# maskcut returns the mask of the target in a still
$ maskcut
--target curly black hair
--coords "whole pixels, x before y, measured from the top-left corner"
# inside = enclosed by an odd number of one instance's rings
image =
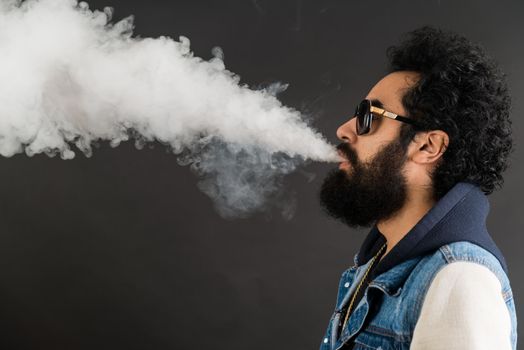
[[[486,195],[503,186],[502,174],[508,166],[508,157],[513,149],[511,122],[509,115],[511,102],[505,75],[494,60],[486,54],[481,46],[458,34],[429,26],[424,26],[405,34],[399,45],[388,47],[386,51],[388,62],[387,72],[404,71],[415,71],[420,73],[420,78],[403,96],[402,103],[409,117],[413,118],[421,124],[420,128],[403,123],[400,136],[402,141],[412,140],[418,131],[431,130],[443,130],[449,135],[449,145],[435,169],[430,175],[433,183],[433,197],[437,201],[458,182],[462,181],[477,184]]]

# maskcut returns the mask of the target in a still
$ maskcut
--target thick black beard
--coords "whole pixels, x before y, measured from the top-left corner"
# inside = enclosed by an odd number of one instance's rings
[[[368,164],[361,163],[352,149],[346,144],[340,144],[337,148],[345,153],[350,163],[350,170],[334,169],[326,176],[320,191],[320,205],[328,215],[345,223],[350,227],[368,227],[381,220],[388,219],[404,206],[407,195],[407,183],[402,171],[406,156],[407,146],[403,146],[398,140],[394,140],[381,149]]]

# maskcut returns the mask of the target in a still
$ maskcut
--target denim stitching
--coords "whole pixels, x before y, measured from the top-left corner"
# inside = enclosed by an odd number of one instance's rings
[[[504,284],[499,277],[498,272],[495,268],[493,268],[491,263],[487,260],[483,258],[472,257],[468,256],[457,258],[452,252],[449,245],[445,245],[440,248],[440,250],[444,251],[444,255],[449,265],[449,263],[465,261],[466,262],[473,262],[486,267],[492,272],[494,273],[498,280],[502,285]],[[510,288],[506,291],[501,291],[502,296],[505,302],[509,301],[512,297],[512,292]],[[470,242],[468,243],[475,244]],[[449,256],[449,261],[448,259]]]
[[[411,334],[409,333],[399,333],[393,332],[387,329],[372,325],[368,325],[368,326],[363,332],[367,332],[383,336],[386,336],[392,338],[396,341],[403,342],[410,342],[411,340]]]

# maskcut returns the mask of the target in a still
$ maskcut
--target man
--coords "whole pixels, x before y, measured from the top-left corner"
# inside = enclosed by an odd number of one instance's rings
[[[327,213],[352,227],[372,227],[354,258],[354,265],[342,273],[335,307],[320,349],[498,349],[516,349],[517,336],[515,307],[505,259],[485,227],[490,204],[485,196],[503,184],[502,172],[506,169],[513,145],[509,115],[510,101],[504,75],[479,46],[456,34],[425,26],[409,33],[403,42],[386,50],[389,61],[388,74],[375,85],[356,109],[355,115],[339,127],[336,135],[342,142],[337,148],[344,161],[326,177],[320,192],[321,204]]]

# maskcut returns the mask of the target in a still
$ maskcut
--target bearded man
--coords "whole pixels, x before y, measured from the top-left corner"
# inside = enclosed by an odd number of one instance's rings
[[[448,349],[503,350],[516,349],[517,336],[515,307],[505,259],[486,228],[489,205],[487,196],[503,184],[502,175],[513,147],[509,114],[510,100],[504,74],[480,46],[457,34],[428,26],[408,32],[401,44],[387,48],[388,74],[377,82],[357,106],[355,113],[338,128],[337,137],[342,141],[337,148],[345,160],[327,176],[320,191],[321,205],[327,213],[351,227],[372,227],[354,258],[354,265],[342,273],[335,307],[320,346],[320,350],[349,349],[408,349],[415,350]]]

